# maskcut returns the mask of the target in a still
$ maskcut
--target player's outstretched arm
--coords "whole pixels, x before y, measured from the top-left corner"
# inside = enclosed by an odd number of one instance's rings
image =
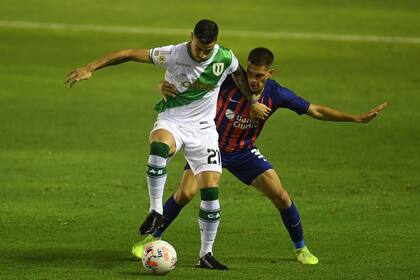
[[[142,63],[151,63],[148,49],[126,49],[111,53],[82,67],[76,69],[70,72],[67,76],[65,83],[70,88],[77,82],[91,78],[93,72],[102,68],[110,66],[115,65],[129,61],[134,61]]]
[[[378,113],[384,109],[387,105],[386,101],[367,112],[363,114],[359,115],[355,115],[343,112],[321,105],[311,104],[306,114],[316,119],[320,120],[331,121],[335,121],[365,123],[369,122],[376,117]]]

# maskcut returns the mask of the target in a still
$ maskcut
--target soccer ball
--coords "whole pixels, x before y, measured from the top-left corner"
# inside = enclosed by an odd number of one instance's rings
[[[154,274],[161,274],[159,275],[165,274],[169,272],[175,268],[177,260],[177,255],[175,249],[168,242],[161,240],[157,240],[149,243],[145,245],[142,260],[143,265],[146,270]]]

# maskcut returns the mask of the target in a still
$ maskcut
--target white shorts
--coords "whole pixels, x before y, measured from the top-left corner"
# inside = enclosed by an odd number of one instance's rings
[[[221,158],[218,143],[218,135],[215,124],[212,122],[211,124],[207,123],[200,125],[181,125],[171,121],[160,119],[155,124],[151,132],[160,129],[168,130],[174,137],[176,144],[176,152],[184,148],[184,157],[188,162],[192,170],[195,175],[204,171],[213,171],[222,173]]]

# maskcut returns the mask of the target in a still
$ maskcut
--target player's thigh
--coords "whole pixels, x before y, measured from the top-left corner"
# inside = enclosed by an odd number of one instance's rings
[[[260,191],[271,200],[273,201],[277,208],[286,208],[290,207],[291,202],[290,198],[288,194],[283,187],[279,178],[277,174],[274,169],[269,169],[264,172],[256,177],[252,182],[252,184],[256,189]]]
[[[199,187],[198,188],[198,183],[191,169],[185,169],[181,179],[180,185],[174,195],[174,199],[178,204],[185,205],[197,194]]]

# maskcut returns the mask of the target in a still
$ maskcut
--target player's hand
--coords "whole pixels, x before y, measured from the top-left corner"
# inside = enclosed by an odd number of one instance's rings
[[[166,103],[168,96],[175,98],[178,94],[179,93],[174,85],[166,81],[161,81],[159,84],[159,89],[160,93],[163,95],[163,99],[165,100]]]
[[[85,67],[80,67],[82,68],[79,68],[70,72],[67,76],[66,81],[63,83],[65,84],[70,88],[77,82],[82,81],[80,80],[85,80],[89,79],[92,75],[92,71],[89,68]]]
[[[357,122],[363,123],[367,123],[369,122],[378,115],[378,113],[384,109],[388,105],[387,102],[385,102],[377,106],[371,110],[365,113],[358,117]]]
[[[264,104],[259,102],[257,102],[251,105],[251,110],[250,112],[251,118],[256,119],[264,120],[265,119],[268,117],[271,111],[271,108],[270,108]]]

